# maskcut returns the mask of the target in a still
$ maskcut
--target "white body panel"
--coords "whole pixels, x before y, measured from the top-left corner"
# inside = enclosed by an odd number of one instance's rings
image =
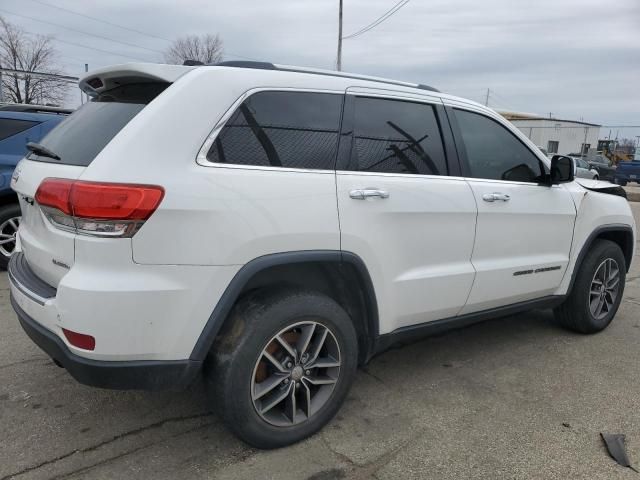
[[[207,167],[194,165],[185,169],[179,181],[181,185],[167,194],[162,207],[132,240],[134,261],[143,264],[240,265],[266,254],[302,250],[340,250],[338,218],[335,202],[335,176],[334,172],[288,171],[281,169],[256,169],[237,167]],[[179,231],[181,235],[171,236],[170,245],[159,245],[158,239],[165,238],[167,231]]]
[[[47,177],[77,178],[85,171],[83,167],[31,161],[24,159],[16,167],[17,174],[14,173],[11,184],[12,189],[18,193],[22,214],[22,225],[18,233],[22,250],[36,275],[49,284],[55,287],[69,270],[62,265],[70,267],[74,264],[74,235],[56,228],[46,221],[38,206],[34,204],[33,199],[40,184]]]
[[[581,179],[565,186],[572,195],[576,205],[577,214],[571,250],[569,266],[561,283],[554,293],[559,296],[567,293],[571,282],[571,276],[577,266],[576,262],[581,250],[593,232],[600,227],[627,225],[632,227],[634,238],[637,238],[637,230],[633,214],[626,199],[618,196],[602,194],[592,190],[586,190],[581,184],[595,189],[602,188],[610,188],[611,184],[607,182]],[[632,255],[634,259],[636,243],[634,241]]]
[[[444,177],[405,175],[363,174],[356,172],[340,172],[337,176],[337,187],[343,250],[356,253],[363,259],[373,280],[377,296],[380,322],[380,333],[386,333],[401,327],[456,315],[463,306],[471,288],[475,273],[470,261],[474,238],[476,207],[472,192],[464,180]],[[389,192],[389,198],[350,199],[350,190],[372,188]]]
[[[166,266],[143,266],[132,263],[129,239],[113,240],[89,239],[76,247],[76,263],[59,283],[56,297],[41,306],[12,285],[11,292],[20,307],[30,316],[59,336],[73,353],[88,358],[109,361],[134,360],[179,360],[188,358],[214,306],[240,267]],[[62,328],[77,332],[90,334],[96,338],[95,351],[82,350],[71,345],[62,334]]]
[[[550,295],[559,286],[568,263],[575,217],[575,206],[570,193],[562,186],[551,187],[514,182],[468,179],[476,199],[478,210],[475,245],[472,258],[472,262],[477,272],[473,287],[463,313],[470,313]],[[501,193],[509,196],[510,200],[489,202],[482,199],[485,194]],[[554,270],[528,274],[521,273],[544,268],[553,268]]]

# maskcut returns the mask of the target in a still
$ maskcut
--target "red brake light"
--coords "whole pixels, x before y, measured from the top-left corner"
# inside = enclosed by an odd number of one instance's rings
[[[73,209],[73,216],[83,218],[118,220],[147,220],[155,210],[164,196],[164,188],[156,186],[115,184],[76,181],[72,188],[70,195],[70,203]]]
[[[130,237],[138,230],[157,208],[164,196],[164,190],[161,186],[149,185],[105,183],[52,178],[47,178],[40,184],[35,197],[43,212],[52,223],[60,228],[82,234],[115,237]]]
[[[69,343],[76,347],[87,350],[91,350],[91,351],[95,349],[95,338],[92,336],[75,332],[62,328],[62,330]]]
[[[73,182],[72,180],[53,178],[46,178],[40,185],[35,195],[35,199],[40,205],[55,208],[68,215],[72,215],[71,204],[70,206],[69,200],[71,189]]]

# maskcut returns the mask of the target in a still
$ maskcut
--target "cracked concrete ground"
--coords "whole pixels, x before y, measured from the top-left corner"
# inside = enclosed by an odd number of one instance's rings
[[[555,327],[547,310],[495,320],[386,352],[360,371],[346,403],[335,419],[318,435],[291,447],[268,452],[250,449],[228,433],[209,409],[201,384],[181,393],[118,392],[95,389],[77,384],[64,370],[57,368],[23,333],[9,304],[6,275],[0,277],[0,480],[65,478],[190,479],[303,479],[326,480],[335,478],[376,479],[473,478],[569,478],[635,479],[637,474],[616,464],[607,454],[599,437],[600,432],[625,433],[630,458],[640,466],[640,261],[636,255],[620,311],[610,328],[595,336],[580,336]],[[640,224],[640,204],[632,205]]]

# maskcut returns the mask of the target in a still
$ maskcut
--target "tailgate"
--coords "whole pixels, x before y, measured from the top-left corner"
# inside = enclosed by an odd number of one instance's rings
[[[34,199],[37,189],[44,178],[51,177],[77,179],[86,168],[82,166],[54,164],[23,159],[17,166],[12,179],[12,188],[17,192],[22,212],[22,219],[18,235],[19,239],[18,243],[30,267],[35,274],[51,286],[56,287],[60,280],[74,263],[74,234],[53,227],[44,217]]]

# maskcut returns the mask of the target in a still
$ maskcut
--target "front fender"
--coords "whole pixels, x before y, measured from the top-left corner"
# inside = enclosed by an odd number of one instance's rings
[[[568,293],[573,282],[575,271],[594,240],[602,233],[620,231],[632,235],[631,251],[627,252],[629,257],[633,258],[635,246],[636,228],[634,217],[626,198],[618,195],[604,193],[614,187],[618,187],[607,182],[582,179],[565,186],[572,194],[576,207],[577,215],[574,227],[574,234],[569,259],[569,264],[562,281],[555,294],[564,295]],[[585,182],[585,187],[581,184]]]

